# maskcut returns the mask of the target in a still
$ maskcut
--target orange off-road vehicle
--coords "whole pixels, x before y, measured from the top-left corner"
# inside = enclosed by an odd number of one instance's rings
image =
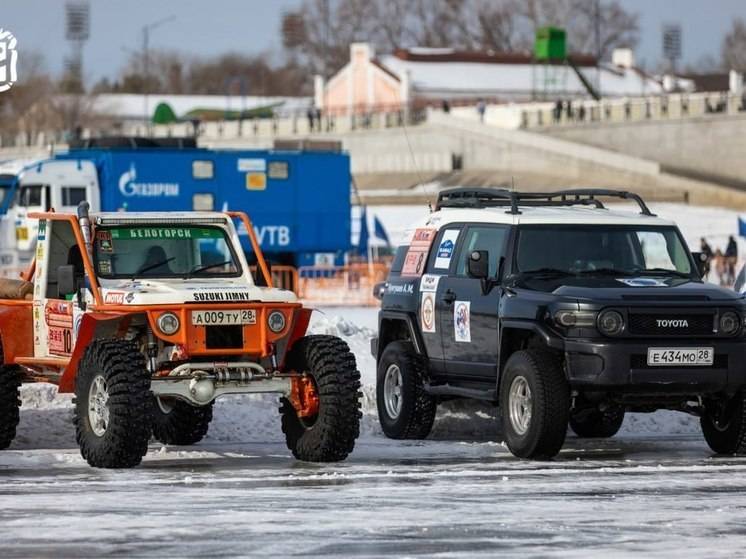
[[[87,203],[83,202],[76,215],[45,213],[29,216],[39,220],[36,260],[23,278],[0,286],[0,335],[2,363],[0,370],[0,450],[11,445],[19,418],[19,386],[28,382],[54,382],[62,393],[75,392],[74,424],[81,454],[92,466],[113,468],[137,466],[146,453],[151,436],[166,444],[194,444],[208,431],[214,399],[225,394],[278,393],[281,397],[280,412],[287,445],[298,459],[310,461],[341,461],[352,451],[359,432],[360,382],[355,359],[345,342],[332,336],[305,336],[312,310],[303,308],[292,292],[274,288],[248,216],[238,212],[105,213],[89,216]],[[257,269],[255,282],[233,221],[238,219],[250,240]]]

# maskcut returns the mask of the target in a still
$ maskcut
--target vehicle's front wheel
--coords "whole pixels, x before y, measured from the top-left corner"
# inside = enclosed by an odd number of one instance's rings
[[[505,440],[510,451],[519,458],[549,459],[558,454],[564,442],[568,425],[570,402],[570,393],[568,384],[561,369],[559,357],[545,350],[536,349],[516,351],[508,360],[503,371],[500,386],[500,414]]]
[[[607,438],[612,437],[617,434],[623,423],[625,415],[625,409],[619,406],[610,406],[601,411],[598,407],[590,409],[584,409],[576,411],[570,415],[569,424],[574,433],[580,438]]]
[[[360,376],[354,356],[345,342],[333,336],[316,335],[303,337],[293,346],[287,358],[287,370],[304,376],[296,381],[294,394],[281,400],[280,414],[287,445],[297,459],[312,462],[331,462],[343,460],[352,452],[359,432],[361,414],[360,409]]]
[[[119,340],[100,340],[91,343],[82,357],[76,378],[74,420],[77,441],[82,455],[91,466],[106,468],[128,468],[138,465],[146,453],[151,433],[151,407],[150,378],[144,358],[133,343]]]
[[[195,444],[202,440],[207,433],[213,416],[213,403],[203,406],[193,406],[186,402],[175,398],[158,397],[154,396],[152,406],[152,426],[154,438],[163,444],[176,445],[190,445]]]
[[[424,390],[425,365],[408,342],[395,341],[387,345],[378,364],[376,394],[379,421],[385,436],[395,439],[425,439],[432,429],[437,409],[437,400]]]
[[[19,396],[20,380],[20,370],[15,366],[9,366],[0,366],[0,451],[9,447],[16,435],[16,429],[19,422],[19,416],[20,400]]]
[[[712,402],[706,405],[700,420],[701,426],[705,440],[712,450],[719,454],[746,454],[746,394],[742,391],[726,401]]]

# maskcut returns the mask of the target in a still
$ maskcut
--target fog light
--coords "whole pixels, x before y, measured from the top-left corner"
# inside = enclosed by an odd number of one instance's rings
[[[740,326],[740,321],[738,316],[735,312],[727,311],[720,316],[719,325],[719,331],[723,334],[727,335],[731,335],[735,334],[738,330]]]
[[[274,311],[269,314],[268,321],[268,325],[271,331],[275,333],[279,333],[283,331],[286,325],[285,316],[280,311]]]
[[[605,335],[612,336],[616,335],[622,332],[624,328],[624,320],[621,314],[616,311],[611,310],[609,311],[605,311],[599,316],[598,325],[599,330]]]
[[[168,313],[161,314],[157,320],[157,325],[160,331],[164,334],[169,336],[175,334],[178,330],[180,326],[180,322],[177,316],[173,313],[168,312]]]

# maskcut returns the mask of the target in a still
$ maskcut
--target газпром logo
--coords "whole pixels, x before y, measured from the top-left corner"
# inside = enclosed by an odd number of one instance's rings
[[[10,31],[0,28],[0,92],[8,91],[17,80],[17,73],[16,69],[17,63],[17,40]]]

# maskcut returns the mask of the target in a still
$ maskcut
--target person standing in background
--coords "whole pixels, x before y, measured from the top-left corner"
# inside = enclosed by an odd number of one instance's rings
[[[712,261],[714,254],[712,249],[703,236],[700,244],[700,251],[704,258],[704,273],[703,275],[705,279],[708,278],[711,269]]]
[[[729,285],[733,285],[735,278],[735,270],[738,258],[738,247],[735,239],[732,234],[729,238],[724,255],[725,259],[727,277],[725,282]]]

